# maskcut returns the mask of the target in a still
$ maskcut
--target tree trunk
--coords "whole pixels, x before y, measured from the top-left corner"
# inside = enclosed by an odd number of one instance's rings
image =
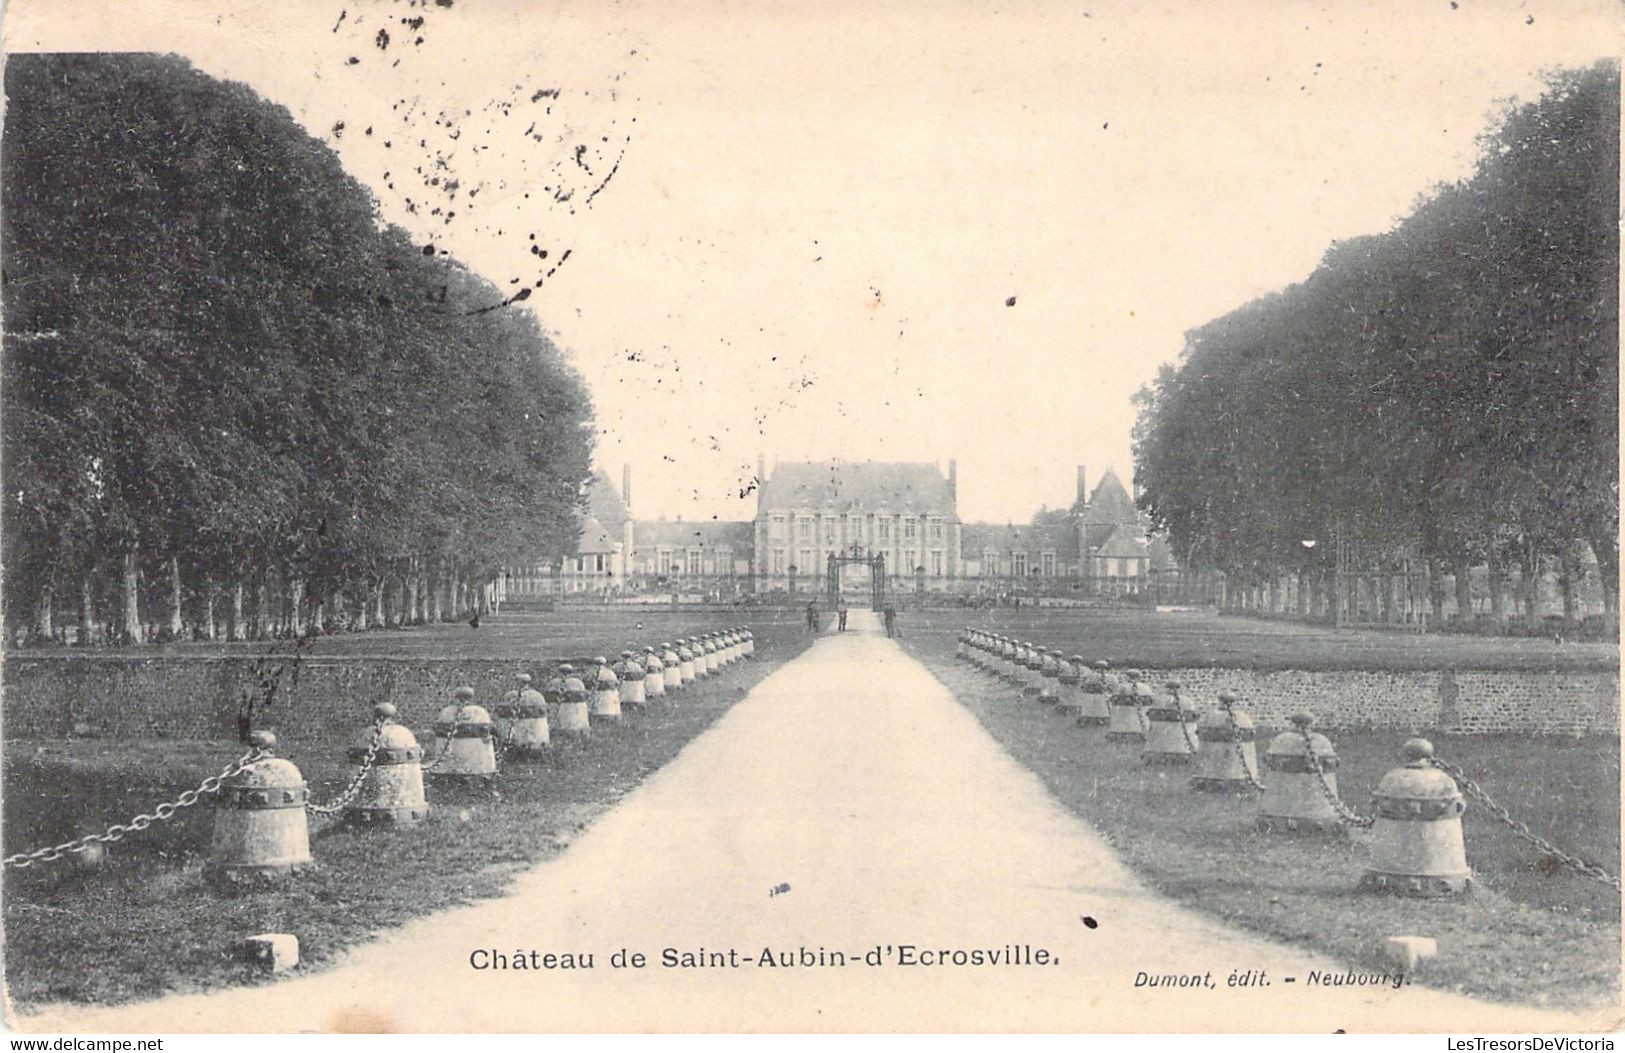
[[[1538,549],[1533,544],[1526,544],[1521,555],[1521,588],[1524,616],[1531,627],[1538,621],[1539,581],[1541,562]]]
[[[88,646],[93,638],[96,626],[93,590],[89,576],[80,579],[80,623],[78,644],[82,646]]]
[[[227,638],[231,641],[242,641],[248,638],[244,611],[245,587],[242,581],[238,580],[234,584],[229,615]]]
[[[1464,628],[1472,626],[1474,615],[1472,596],[1470,567],[1465,560],[1459,560],[1453,565],[1454,579],[1454,592],[1457,611],[1457,621]]]
[[[444,584],[446,575],[443,561],[436,566],[434,576],[429,585],[429,594],[428,601],[430,607],[428,621],[438,624],[443,618],[443,597],[446,590]]]
[[[184,626],[183,607],[183,594],[180,571],[177,556],[172,556],[169,563],[170,591],[170,608],[167,628],[169,637],[175,640],[181,639]]]
[[[1506,585],[1505,566],[1499,554],[1492,549],[1487,558],[1487,585],[1489,593],[1492,619],[1498,631],[1505,630],[1507,618],[1505,589]]]
[[[213,575],[205,574],[203,581],[204,604],[203,609],[204,614],[202,628],[204,638],[209,641],[215,641],[217,634],[215,604],[216,599]]]
[[[137,553],[132,552],[124,554],[122,570],[123,608],[123,629],[130,643],[140,644],[145,642],[145,632],[140,613],[139,593],[140,575]]]
[[[1619,610],[1619,553],[1615,543],[1604,537],[1590,537],[1589,542],[1597,563],[1606,614],[1612,617],[1617,617]]]
[[[262,578],[256,585],[256,615],[253,638],[257,640],[264,640],[272,634],[272,613],[269,583]]]
[[[1584,579],[1584,570],[1582,562],[1575,551],[1576,545],[1571,543],[1563,547],[1559,559],[1559,582],[1561,589],[1564,622],[1565,626],[1573,626],[1577,620],[1577,606],[1578,594]]]
[[[369,627],[369,589],[364,586],[359,586],[355,589],[356,599],[356,611],[351,624],[352,628],[357,631],[366,631]]]
[[[304,631],[304,622],[303,617],[304,583],[303,579],[293,579],[288,586],[288,630],[291,635],[296,636],[302,635]]]
[[[404,581],[405,589],[405,620],[407,624],[420,624],[418,607],[420,594],[420,578],[418,572],[418,561],[414,558],[410,560]]]
[[[54,586],[47,584],[41,588],[39,601],[36,609],[35,630],[40,642],[50,642],[55,636],[54,617]]]
[[[385,627],[386,621],[385,594],[386,576],[380,575],[372,582],[372,624],[376,627],[381,628]]]

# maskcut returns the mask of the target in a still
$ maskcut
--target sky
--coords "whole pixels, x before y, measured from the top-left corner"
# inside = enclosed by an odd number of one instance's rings
[[[582,2],[282,0],[12,0],[4,16],[7,51],[172,50],[285,106],[377,196],[382,216],[478,271],[535,315],[591,387],[599,425],[596,459],[617,483],[630,464],[638,516],[750,519],[757,460],[958,460],[959,512],[965,520],[1017,521],[1072,500],[1077,464],[1132,479],[1133,394],[1180,354],[1184,331],[1308,275],[1333,241],[1389,229],[1430,187],[1467,175],[1500,99],[1535,97],[1543,67],[1584,65],[1620,51],[1618,8],[1591,0],[1179,3]]]

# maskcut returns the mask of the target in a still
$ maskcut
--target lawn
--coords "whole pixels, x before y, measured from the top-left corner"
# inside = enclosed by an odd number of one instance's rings
[[[50,1001],[110,1003],[174,992],[265,981],[232,955],[233,944],[254,932],[293,932],[301,938],[302,970],[323,967],[349,947],[403,921],[462,902],[501,894],[513,875],[560,852],[585,826],[677,753],[775,668],[804,649],[807,641],[792,618],[751,613],[746,619],[712,615],[718,625],[748,622],[756,635],[756,656],[614,725],[596,727],[590,740],[561,747],[540,761],[505,766],[495,796],[430,790],[431,816],[417,829],[356,831],[315,823],[311,846],[318,866],[284,889],[231,898],[209,892],[200,877],[210,833],[207,803],[169,824],[156,824],[112,847],[105,865],[86,871],[66,861],[5,873],[3,912],[8,993],[19,1008]],[[121,821],[214,773],[238,750],[233,744],[201,741],[10,740],[3,755],[3,822],[8,853]],[[656,639],[654,629],[674,635],[706,626],[600,614],[586,620],[566,611],[570,619],[539,623],[503,619],[501,631],[479,637],[481,647],[509,648],[515,653],[602,651],[627,638]],[[331,800],[349,779],[341,747],[355,729],[343,728],[322,749],[312,742],[297,755],[316,802]],[[397,634],[426,640],[447,630]]]
[[[787,610],[647,607],[567,606],[548,611],[512,607],[499,614],[482,616],[478,629],[460,621],[405,628],[336,633],[313,637],[305,651],[309,656],[328,658],[499,658],[533,659],[586,654],[617,654],[635,642],[641,646],[707,631],[737,626],[793,625],[798,613]],[[45,656],[93,656],[150,658],[238,656],[252,658],[276,645],[269,641],[227,643],[191,641],[123,647],[38,647],[8,650],[8,655],[25,658]]]
[[[1343,837],[1272,835],[1255,830],[1256,798],[1191,793],[1188,768],[1146,767],[1133,744],[1108,743],[1100,729],[1081,728],[1052,709],[1022,699],[1012,687],[953,658],[953,633],[913,633],[904,641],[1015,759],[1035,772],[1064,806],[1094,827],[1151,886],[1186,905],[1284,941],[1318,949],[1356,965],[1380,966],[1377,949],[1390,934],[1426,935],[1438,939],[1440,954],[1417,978],[1423,983],[1499,1000],[1577,1007],[1619,997],[1620,893],[1559,867],[1555,860],[1517,840],[1477,805],[1470,802],[1463,828],[1478,887],[1468,897],[1423,902],[1356,891],[1366,861],[1366,834]],[[1436,740],[1437,751],[1476,775],[1486,790],[1538,833],[1617,875],[1620,861],[1620,740],[1514,736],[1453,736]],[[1397,764],[1403,732],[1365,731],[1338,736],[1340,796],[1359,811],[1368,812],[1370,791],[1383,773]],[[1190,661],[1164,637],[1141,640],[1141,661],[1179,664]],[[1260,748],[1275,729],[1261,729]]]
[[[1572,642],[1559,645],[1547,638],[1511,638],[1409,633],[1368,629],[1354,630],[1195,612],[1165,613],[1096,608],[1081,610],[1019,608],[933,609],[900,611],[904,632],[911,637],[952,639],[963,627],[974,627],[1089,656],[1110,658],[1117,667],[1194,668],[1402,671],[1460,668],[1487,670],[1562,671],[1618,670],[1619,643]]]

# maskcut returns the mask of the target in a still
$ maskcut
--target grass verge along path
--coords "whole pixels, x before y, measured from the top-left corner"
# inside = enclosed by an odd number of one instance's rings
[[[1388,935],[1424,935],[1438,939],[1439,955],[1417,976],[1420,983],[1499,1000],[1576,1009],[1618,998],[1620,975],[1620,898],[1611,888],[1561,869],[1517,839],[1471,802],[1464,820],[1468,855],[1479,885],[1470,896],[1446,900],[1412,900],[1357,891],[1367,854],[1365,837],[1281,836],[1256,831],[1257,798],[1192,793],[1189,768],[1145,766],[1137,745],[1107,742],[1101,729],[1080,727],[1050,707],[1022,698],[1018,690],[953,658],[953,638],[933,635],[904,642],[1015,759],[1036,773],[1062,805],[1092,825],[1152,887],[1180,903],[1287,942],[1330,953],[1356,966],[1383,967],[1377,951]],[[1482,776],[1479,781],[1518,817],[1568,851],[1619,872],[1619,742],[1512,736],[1436,737],[1439,754]],[[1355,809],[1368,813],[1370,792],[1382,774],[1397,764],[1404,732],[1332,732],[1339,758],[1340,796]],[[1274,730],[1260,728],[1259,753]]]
[[[582,829],[707,728],[764,677],[807,646],[797,628],[755,623],[756,655],[612,725],[595,726],[588,741],[558,745],[544,760],[506,765],[492,794],[430,790],[431,817],[416,829],[352,831],[333,824],[312,823],[312,853],[318,865],[282,889],[227,898],[205,888],[200,875],[211,832],[208,799],[191,814],[125,838],[98,869],[79,869],[67,860],[5,874],[3,911],[7,991],[18,1009],[54,1001],[104,1004],[266,980],[231,952],[240,939],[259,932],[290,932],[300,937],[301,972],[329,965],[348,947],[409,919],[459,903],[500,895],[513,875],[563,850]],[[9,740],[4,751],[4,815],[7,851],[31,849],[43,815],[83,816],[86,831],[123,821],[211,775],[241,751],[235,744],[199,741]],[[356,729],[345,729],[324,749],[293,753],[318,803],[333,798],[349,779],[342,748]]]

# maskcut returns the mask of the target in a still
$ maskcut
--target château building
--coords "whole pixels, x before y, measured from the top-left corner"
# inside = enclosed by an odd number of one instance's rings
[[[949,459],[945,471],[932,463],[822,461],[757,464],[757,513],[752,521],[637,519],[632,513],[630,469],[624,469],[619,492],[601,469],[587,485],[576,552],[559,563],[510,572],[510,591],[617,596],[695,592],[724,596],[825,591],[831,555],[854,557],[839,570],[842,591],[860,593],[870,588],[870,560],[878,556],[894,589],[970,594],[1123,594],[1145,590],[1153,553],[1133,497],[1110,468],[1090,492],[1083,466],[1078,468],[1076,498],[1069,509],[1042,512],[1032,524],[965,523],[957,512],[957,461]]]

